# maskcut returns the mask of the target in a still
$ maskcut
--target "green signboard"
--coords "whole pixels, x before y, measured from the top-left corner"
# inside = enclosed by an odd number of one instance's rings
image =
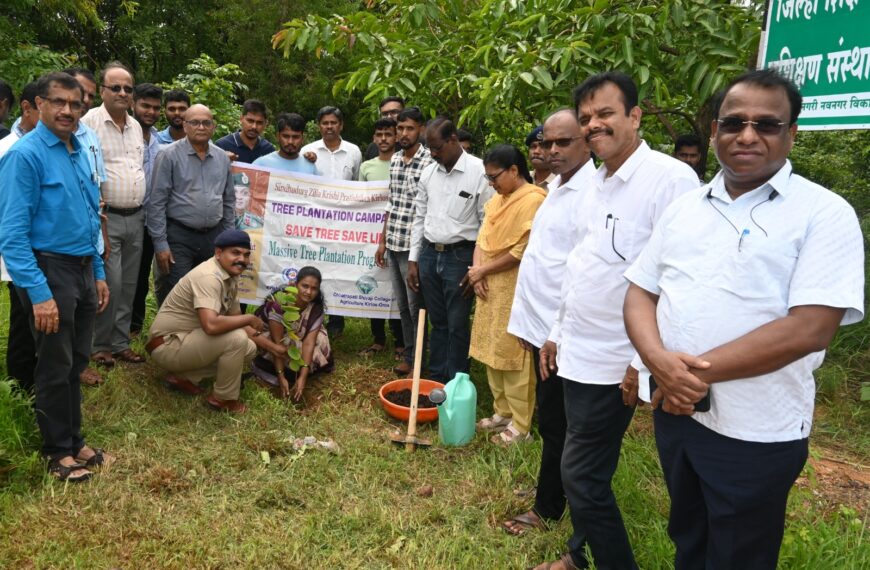
[[[804,99],[798,127],[808,130],[870,128],[870,0],[768,0],[766,23],[759,54],[759,67],[772,67],[793,80],[800,89]]]

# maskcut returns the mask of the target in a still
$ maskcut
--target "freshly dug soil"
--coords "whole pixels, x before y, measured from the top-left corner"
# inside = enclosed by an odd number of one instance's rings
[[[387,400],[394,404],[406,407],[410,407],[412,390],[408,389],[404,389],[399,391],[387,392],[384,396]],[[418,397],[418,409],[427,408],[433,408],[437,406],[430,401],[427,395],[419,394]]]

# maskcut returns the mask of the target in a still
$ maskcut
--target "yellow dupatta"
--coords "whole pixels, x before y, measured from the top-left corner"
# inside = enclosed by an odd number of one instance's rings
[[[544,190],[530,183],[526,183],[509,195],[496,194],[485,205],[485,216],[478,236],[477,245],[484,251],[491,254],[508,250],[514,246],[530,231],[535,214],[546,194]]]

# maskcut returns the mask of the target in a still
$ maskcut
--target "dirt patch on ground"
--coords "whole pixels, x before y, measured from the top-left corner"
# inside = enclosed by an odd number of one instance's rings
[[[807,475],[801,476],[796,483],[797,486],[807,488],[821,500],[831,505],[845,505],[863,514],[870,511],[870,467],[832,458],[823,457],[809,460],[812,471]]]

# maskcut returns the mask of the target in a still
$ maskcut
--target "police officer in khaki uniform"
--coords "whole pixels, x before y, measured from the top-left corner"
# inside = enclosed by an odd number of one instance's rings
[[[160,308],[150,329],[150,341],[145,347],[158,365],[170,372],[163,381],[168,387],[192,395],[202,394],[202,390],[198,385],[204,377],[216,376],[212,392],[207,398],[207,402],[214,410],[242,413],[247,407],[238,400],[243,369],[256,355],[258,347],[281,354],[285,349],[261,334],[264,323],[255,315],[241,314],[238,298],[238,279],[249,264],[251,249],[250,238],[244,231],[227,230],[216,236],[214,257],[202,263],[185,275],[172,290]]]

